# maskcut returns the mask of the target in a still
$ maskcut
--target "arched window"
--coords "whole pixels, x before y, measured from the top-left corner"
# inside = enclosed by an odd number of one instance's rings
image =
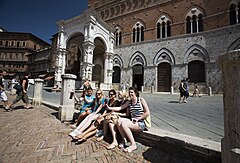
[[[158,21],[157,26],[157,38],[160,38],[160,23]]]
[[[122,44],[122,33],[120,29],[118,28],[120,27],[117,27],[115,33],[115,45],[118,46]]]
[[[133,43],[135,43],[135,31],[136,31],[134,27],[133,29]]]
[[[157,24],[157,38],[163,38],[170,37],[171,35],[171,22],[169,18],[170,17],[168,17],[164,15],[162,15],[158,21]]]
[[[203,25],[203,15],[201,11],[196,8],[192,8],[190,12],[187,14],[186,19],[186,32],[187,34],[192,33],[202,32],[204,28]]]
[[[144,41],[144,30],[145,28],[143,24],[139,22],[137,22],[133,27],[133,43],[137,42]]]
[[[230,9],[229,13],[230,25],[232,25],[236,24],[240,22],[240,2],[238,5],[232,4],[230,6],[229,11]]]
[[[141,41],[144,41],[144,27],[142,25],[141,30]]]
[[[198,18],[199,28],[199,32],[202,32],[203,30],[203,18],[202,20],[203,15],[201,14],[199,14]]]

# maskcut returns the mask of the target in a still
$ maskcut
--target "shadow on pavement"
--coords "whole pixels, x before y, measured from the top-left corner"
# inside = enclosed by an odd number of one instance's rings
[[[170,101],[167,103],[179,103],[179,101]]]

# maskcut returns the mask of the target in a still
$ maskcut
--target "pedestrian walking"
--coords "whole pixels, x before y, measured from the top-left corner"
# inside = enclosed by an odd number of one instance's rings
[[[201,97],[199,91],[197,83],[195,81],[194,85],[194,89],[192,97],[196,97],[198,94],[198,97]]]
[[[186,91],[184,87],[184,84],[185,80],[181,80],[180,85],[179,83],[179,88],[178,88],[180,93],[179,102],[180,103],[182,103],[184,100],[185,93]]]
[[[0,100],[3,101],[4,105],[5,105],[5,109],[6,111],[10,111],[11,109],[10,110],[10,105],[8,101],[8,98],[5,92],[5,81],[4,76],[6,73],[5,71],[1,71],[0,74]]]
[[[22,100],[25,104],[24,108],[29,109],[33,108],[32,107],[29,101],[28,95],[28,91],[29,81],[28,82],[29,77],[31,74],[27,72],[28,73],[23,74],[25,75],[21,77],[20,82],[21,83],[17,84],[14,86],[17,91],[17,96],[10,105],[10,108],[12,108],[14,104],[21,100],[22,98]]]
[[[187,103],[187,99],[189,96],[189,78],[186,78],[183,85],[184,89],[184,98],[183,102],[186,103]]]

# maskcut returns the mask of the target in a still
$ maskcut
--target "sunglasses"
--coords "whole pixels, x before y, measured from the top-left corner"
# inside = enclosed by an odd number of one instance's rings
[[[101,95],[101,93],[96,93],[96,95]]]
[[[114,94],[109,94],[109,96],[112,96],[116,94]]]

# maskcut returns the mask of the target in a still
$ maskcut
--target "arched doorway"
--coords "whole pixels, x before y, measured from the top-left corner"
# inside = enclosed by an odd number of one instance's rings
[[[92,72],[92,81],[94,81],[99,84],[104,82],[104,61],[106,49],[104,42],[100,39],[102,38],[97,37],[96,39],[95,37],[94,43],[95,49],[94,47],[93,56],[93,62],[94,66]]]
[[[102,65],[98,64],[94,66],[93,69],[93,74],[94,74],[92,79],[93,81],[97,81],[102,82],[103,81],[102,76],[103,72],[101,71],[103,70]]]
[[[119,66],[114,66],[113,69],[112,82],[113,83],[120,83],[121,77],[120,79],[121,75],[121,70]]]
[[[137,88],[137,90],[141,91],[141,86],[143,86],[144,76],[144,69],[142,65],[135,65],[132,67],[133,73],[133,79],[132,86],[136,88]]]
[[[81,67],[80,67],[82,60],[82,46],[84,38],[83,34],[79,33],[72,36],[67,43],[66,63],[65,72],[66,73],[68,73],[73,74],[77,76],[77,80],[79,81],[81,76],[80,72]]]
[[[189,62],[188,67],[188,77],[190,80],[190,82],[205,82],[205,65],[203,61],[196,60],[194,61]]]
[[[165,62],[163,63],[158,64],[157,73],[158,71],[157,76],[157,91],[160,92],[170,92],[171,90],[171,65],[168,63]]]

